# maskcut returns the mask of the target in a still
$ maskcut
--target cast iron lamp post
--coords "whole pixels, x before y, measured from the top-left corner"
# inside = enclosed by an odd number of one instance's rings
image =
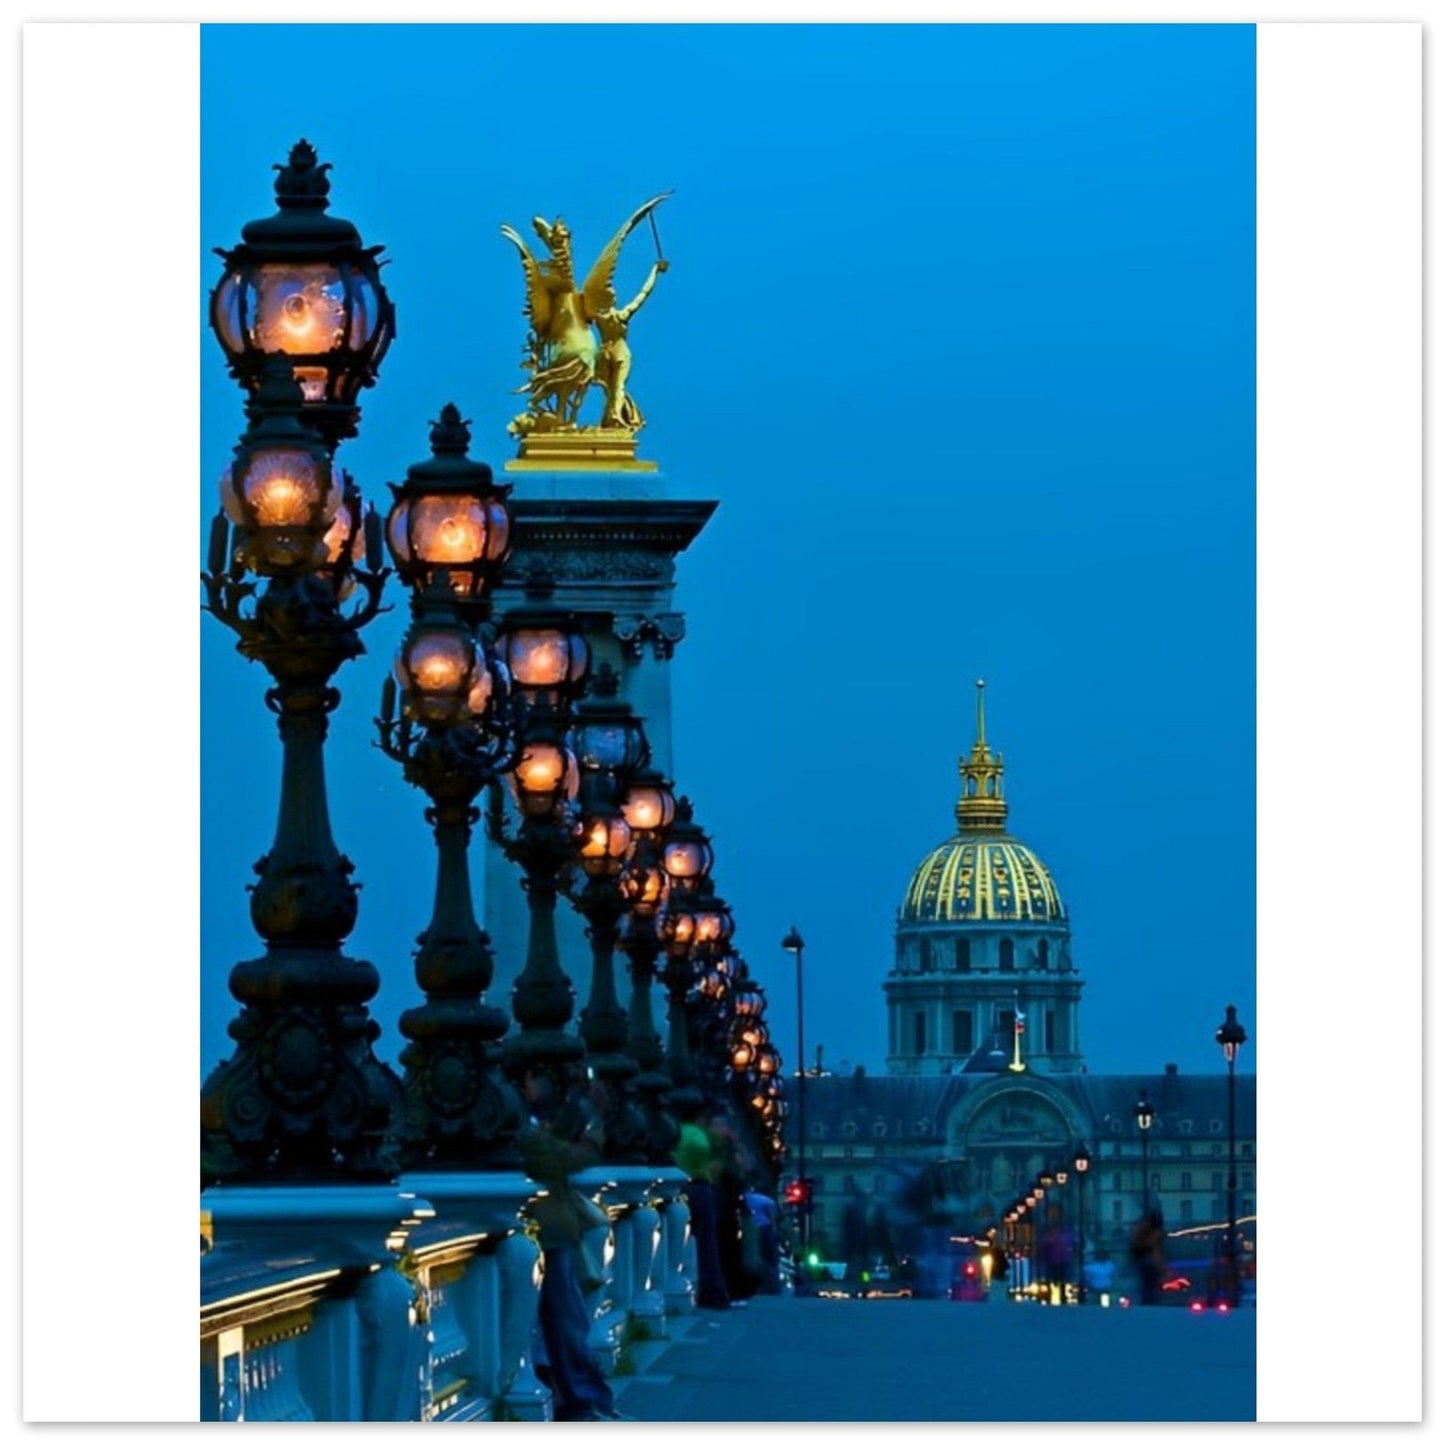
[[[799,1178],[803,1183],[804,1203],[801,1229],[802,1253],[806,1258],[811,1240],[812,1193],[806,1170],[806,1067],[803,996],[804,960],[804,940],[794,924],[782,941],[783,951],[794,954],[796,967],[798,1125],[797,1165]],[[800,1270],[797,1276],[799,1290],[803,1285],[803,1276]]]
[[[728,951],[735,924],[729,905],[717,894],[713,880],[709,877],[692,897],[694,929],[690,959],[692,980],[684,1000],[687,1042],[710,1102],[719,1103],[717,1086],[725,1080],[726,1046],[719,1029],[719,1012],[725,998],[730,999],[731,962]]]
[[[1149,1134],[1155,1115],[1155,1111],[1145,1092],[1141,1091],[1134,1110],[1141,1143],[1141,1152],[1143,1175],[1143,1216],[1147,1220],[1150,1208],[1148,1149]]]
[[[275,843],[257,865],[250,912],[267,953],[233,968],[229,988],[244,1008],[228,1029],[238,1049],[207,1078],[201,1094],[203,1171],[209,1179],[388,1176],[395,1166],[384,1141],[400,1083],[370,1050],[380,1031],[365,1008],[380,984],[375,967],[340,952],[358,913],[352,863],[338,851],[331,833],[322,758],[328,716],[340,699],[330,680],[342,664],[364,651],[359,632],[378,612],[385,579],[379,525],[333,475],[327,449],[301,419],[301,391],[285,359],[273,360],[260,374],[247,410],[251,420],[222,483],[223,514],[213,523],[205,585],[208,611],[237,634],[237,651],[267,668],[274,682],[265,699],[277,716],[284,757]],[[363,599],[344,613],[341,603],[359,584]],[[358,542],[364,546],[365,567],[357,566]]]
[[[581,784],[577,759],[567,742],[571,708],[586,682],[589,649],[572,615],[546,604],[551,580],[539,574],[529,583],[529,605],[508,612],[501,622],[500,650],[504,663],[523,704],[520,748],[508,780],[521,819],[513,832],[506,827],[499,791],[494,789],[488,823],[492,839],[523,871],[529,918],[527,960],[512,989],[512,1013],[520,1028],[504,1044],[504,1064],[518,1080],[534,1068],[550,1073],[561,1089],[572,1084],[571,1070],[586,1050],[582,1040],[565,1030],[574,1006],[574,989],[559,960],[554,911],[564,875],[576,863],[572,806]]]
[[[409,468],[387,521],[387,539],[400,577],[412,587],[412,623],[400,647],[394,676],[384,684],[378,745],[431,800],[426,816],[434,831],[438,863],[433,913],[415,955],[415,974],[426,1001],[401,1015],[405,1099],[397,1132],[408,1168],[471,1168],[508,1158],[523,1117],[520,1100],[498,1068],[508,1015],[484,1001],[495,968],[490,945],[473,912],[468,857],[471,832],[480,817],[475,798],[516,761],[517,718],[505,671],[489,650],[490,630],[469,625],[486,613],[486,593],[505,559],[510,528],[505,489],[494,486],[490,468],[466,455],[471,434],[455,405],[447,405],[431,431],[432,457]]]
[[[688,997],[697,979],[696,948],[704,940],[709,912],[701,897],[714,857],[707,835],[695,821],[689,799],[678,798],[674,818],[660,847],[660,863],[667,880],[667,904],[656,920],[663,958],[661,979],[666,994],[668,1026],[665,1064],[674,1084],[669,1100],[673,1112],[687,1118],[704,1104],[689,1036]]]
[[[1226,1243],[1226,1287],[1230,1308],[1238,1308],[1240,1292],[1237,1235],[1237,1182],[1236,1167],[1235,1064],[1238,1051],[1247,1040],[1246,1031],[1237,1019],[1236,1006],[1228,1005],[1226,1015],[1215,1036],[1223,1051],[1228,1071],[1228,1159],[1227,1194],[1228,1233]]]
[[[1078,1300],[1083,1303],[1085,1296],[1085,1275],[1084,1270],[1085,1252],[1086,1204],[1085,1196],[1087,1175],[1092,1159],[1086,1144],[1081,1141],[1075,1146],[1074,1165],[1078,1189],[1077,1202],[1077,1233],[1076,1248]]]
[[[656,919],[668,896],[668,877],[660,863],[661,843],[676,811],[671,785],[656,771],[646,767],[625,783],[621,795],[621,814],[632,832],[633,850],[619,882],[627,910],[627,925],[620,944],[628,960],[630,990],[628,1013],[627,1051],[639,1067],[629,1086],[647,1123],[647,1156],[650,1163],[667,1163],[677,1138],[677,1125],[663,1106],[673,1082],[663,1067],[663,1046],[653,1020],[652,999],[656,961],[661,949]]]
[[[283,357],[302,390],[302,417],[334,450],[339,442],[356,434],[359,390],[372,385],[395,330],[394,311],[379,275],[381,247],[364,247],[353,223],[327,213],[330,164],[318,164],[315,150],[303,139],[292,148],[287,165],[276,167],[277,214],[245,224],[239,246],[218,252],[226,269],[210,300],[210,322],[226,354],[231,373],[249,394],[259,391],[268,358]]]
[[[587,1048],[587,1063],[606,1087],[604,1154],[611,1160],[632,1163],[646,1160],[649,1133],[646,1117],[630,1097],[626,1086],[640,1068],[628,1051],[628,1015],[618,1001],[614,970],[614,954],[627,904],[620,883],[633,849],[633,832],[622,811],[622,781],[647,766],[649,750],[642,723],[617,696],[619,678],[606,664],[594,675],[592,694],[577,706],[570,742],[581,768],[580,815],[575,838],[578,861],[587,881],[571,900],[586,921],[593,959],[588,1001],[580,1015],[579,1032]]]

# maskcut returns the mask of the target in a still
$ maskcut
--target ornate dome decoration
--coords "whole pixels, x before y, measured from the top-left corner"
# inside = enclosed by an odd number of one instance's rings
[[[984,921],[1054,923],[1066,921],[1066,910],[1047,868],[1031,850],[1004,832],[1008,809],[1003,796],[1004,755],[989,748],[985,737],[984,682],[978,681],[977,738],[970,754],[958,761],[963,790],[955,808],[959,833],[932,851],[920,862],[907,888],[899,920],[901,924]]]
[[[1044,865],[1030,849],[1009,837],[988,839],[954,839],[931,851],[917,868],[906,892],[900,923],[988,921],[1061,922],[1067,917],[1058,890]]]

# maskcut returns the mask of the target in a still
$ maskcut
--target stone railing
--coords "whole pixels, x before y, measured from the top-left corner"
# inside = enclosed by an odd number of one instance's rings
[[[550,1420],[551,1398],[532,1371],[531,1354],[540,1276],[538,1248],[523,1226],[521,1210],[537,1187],[522,1174],[406,1174],[397,1185],[216,1187],[201,1196],[215,1242],[201,1261],[201,1418],[205,1420]],[[612,1226],[593,1242],[607,1265],[607,1279],[594,1297],[592,1346],[607,1373],[615,1370],[627,1339],[666,1339],[668,1316],[692,1309],[695,1268],[680,1170],[604,1165],[576,1179],[606,1209]]]
[[[434,1212],[425,1200],[390,1184],[341,1186],[218,1186],[202,1193],[201,1207],[210,1220],[213,1246],[201,1259],[201,1344],[200,1415],[201,1420],[395,1420],[420,1418],[428,1366],[428,1349],[415,1286],[396,1266],[411,1232]]]

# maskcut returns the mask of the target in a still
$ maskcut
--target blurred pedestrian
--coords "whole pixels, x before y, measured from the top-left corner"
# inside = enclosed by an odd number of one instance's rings
[[[626,1420],[616,1409],[611,1388],[594,1358],[589,1344],[590,1316],[586,1298],[587,1288],[602,1283],[596,1265],[584,1252],[587,1232],[607,1225],[606,1214],[574,1186],[572,1176],[601,1162],[602,1122],[589,1100],[559,1101],[554,1081],[535,1071],[524,1079],[524,1096],[531,1116],[518,1141],[526,1173],[546,1190],[527,1209],[536,1225],[543,1271],[538,1307],[538,1330],[545,1359],[537,1364],[553,1396],[554,1418],[560,1421]]]
[[[1112,1292],[1115,1270],[1114,1262],[1105,1252],[1099,1251],[1084,1265],[1084,1280],[1089,1296],[1096,1300],[1101,1300]]]
[[[716,1178],[718,1170],[710,1135],[699,1119],[700,1109],[693,1109],[679,1121],[679,1137],[674,1153],[674,1163],[688,1176],[684,1190],[688,1205],[691,1230],[696,1245],[698,1276],[695,1301],[700,1308],[724,1310],[731,1308],[731,1298],[727,1288],[720,1255]]]
[[[722,1111],[715,1111],[707,1118],[706,1127],[713,1151],[719,1257],[724,1281],[730,1300],[736,1304],[756,1291],[756,1283],[744,1265],[743,1240],[745,1209],[743,1203],[747,1167],[741,1142],[730,1118]]]
[[[757,1290],[763,1294],[777,1294],[781,1292],[778,1205],[755,1179],[744,1193],[743,1200],[746,1216],[744,1225],[745,1236],[750,1226],[755,1243],[756,1255]],[[745,1243],[744,1256],[746,1263],[750,1252]]]
[[[989,1301],[995,1303],[1006,1303],[1009,1299],[1010,1271],[1010,1262],[1007,1252],[995,1240],[986,1250],[989,1272]]]
[[[1130,1238],[1130,1254],[1139,1283],[1141,1305],[1156,1305],[1161,1303],[1163,1278],[1166,1266],[1163,1220],[1161,1210],[1152,1207],[1135,1225]]]
[[[1074,1255],[1074,1237],[1072,1229],[1061,1218],[1056,1208],[1050,1211],[1049,1220],[1039,1244],[1039,1255],[1044,1279],[1048,1288],[1049,1302],[1060,1304],[1064,1302],[1069,1265]]]

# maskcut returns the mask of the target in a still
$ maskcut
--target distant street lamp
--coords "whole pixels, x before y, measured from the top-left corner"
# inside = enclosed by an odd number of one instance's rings
[[[551,578],[540,574],[528,579],[528,605],[508,610],[500,624],[502,658],[523,704],[519,757],[508,777],[520,820],[515,832],[507,830],[499,789],[493,788],[488,825],[492,839],[523,871],[529,918],[528,948],[524,966],[513,987],[512,1014],[520,1028],[504,1044],[504,1065],[520,1080],[531,1068],[547,1071],[564,1090],[576,1082],[576,1065],[586,1050],[583,1041],[567,1030],[576,994],[559,958],[555,923],[556,898],[575,860],[572,806],[581,784],[578,762],[568,743],[572,706],[585,687],[590,654],[575,617],[549,604]]]
[[[675,801],[670,783],[658,772],[646,766],[624,781],[620,796],[620,812],[632,835],[633,848],[619,882],[626,908],[627,925],[619,944],[628,960],[630,991],[628,1010],[627,1051],[639,1067],[628,1086],[646,1119],[648,1163],[669,1162],[678,1127],[664,1106],[673,1082],[663,1068],[664,1051],[653,1020],[651,995],[655,979],[655,963],[661,948],[656,919],[668,896],[669,880],[659,861],[662,842],[675,814]]]
[[[812,1204],[811,1191],[807,1181],[806,1158],[807,1127],[806,1122],[806,1087],[803,989],[804,969],[804,940],[794,924],[781,943],[782,949],[795,955],[796,977],[798,1112],[797,1175],[803,1183],[804,1202],[800,1232],[802,1256],[806,1259],[811,1239],[811,1218]],[[800,1269],[796,1275],[795,1291],[803,1292],[804,1278]]]
[[[1226,1243],[1226,1291],[1231,1308],[1238,1308],[1240,1288],[1237,1247],[1237,1196],[1235,1120],[1235,1063],[1239,1048],[1247,1041],[1246,1031],[1238,1021],[1234,1004],[1226,1007],[1226,1018],[1214,1035],[1223,1050],[1228,1072],[1228,1161],[1227,1194],[1228,1232]]]
[[[1077,1285],[1079,1302],[1083,1304],[1085,1296],[1085,1276],[1084,1272],[1086,1215],[1085,1210],[1085,1196],[1087,1172],[1092,1161],[1086,1143],[1081,1141],[1076,1147],[1074,1161],[1078,1187],[1076,1252],[1077,1260]]]
[[[605,662],[594,676],[592,694],[577,706],[570,742],[581,766],[580,813],[575,841],[585,884],[572,894],[572,902],[585,919],[592,953],[592,972],[588,1000],[579,1017],[579,1033],[587,1047],[587,1064],[607,1086],[604,1155],[611,1162],[645,1163],[649,1140],[647,1126],[627,1087],[640,1068],[628,1051],[628,1014],[618,1000],[613,964],[622,919],[628,908],[620,883],[633,849],[633,832],[622,812],[622,795],[627,781],[648,763],[649,749],[642,721],[618,697],[619,675]]]
[[[1148,1161],[1148,1142],[1149,1134],[1155,1115],[1155,1111],[1145,1092],[1141,1090],[1134,1112],[1137,1126],[1140,1132],[1143,1176],[1143,1215],[1147,1220],[1150,1207]]]

